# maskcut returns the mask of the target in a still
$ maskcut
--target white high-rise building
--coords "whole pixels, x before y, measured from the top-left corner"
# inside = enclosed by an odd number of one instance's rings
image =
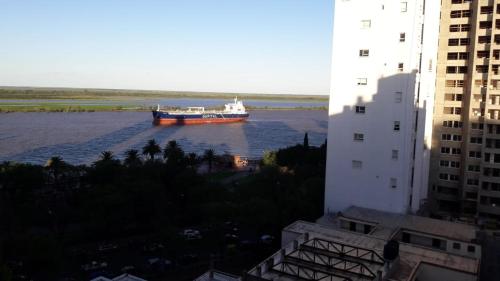
[[[438,41],[440,1],[410,0],[336,0],[334,14],[332,73],[329,113],[328,146],[325,198],[325,213],[341,211],[352,205],[384,211],[399,213],[416,212],[427,197],[430,150]]]

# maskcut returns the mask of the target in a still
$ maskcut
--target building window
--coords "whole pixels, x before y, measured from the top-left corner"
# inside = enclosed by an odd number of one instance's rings
[[[396,92],[395,95],[395,102],[397,103],[401,103],[402,101],[402,92]]]
[[[362,57],[368,57],[369,55],[369,50],[367,49],[363,49],[359,50],[359,56]]]
[[[400,11],[403,12],[407,12],[407,2],[401,2],[400,5]]]
[[[432,240],[432,247],[435,248],[439,248],[437,249],[441,248],[441,240],[434,238]]]
[[[394,121],[393,128],[394,131],[399,131],[400,129],[400,121]]]
[[[470,139],[470,143],[473,144],[482,144],[482,139],[483,141],[482,137],[471,137]]]
[[[405,34],[403,31],[401,34],[400,32],[399,41],[400,42],[405,42]]]
[[[367,85],[367,78],[357,78],[357,85]]]
[[[364,227],[364,234],[366,234],[370,233],[370,232],[372,228],[370,225],[365,224]]]
[[[398,63],[398,70],[399,72],[403,72],[404,68],[404,64],[402,63]]]
[[[366,110],[365,106],[356,106],[355,109],[356,113],[361,114],[365,114],[365,110]]]
[[[467,248],[467,251],[470,253],[474,253],[475,251],[475,246],[471,245],[470,244]]]
[[[352,231],[356,231],[356,223],[351,221],[350,223],[349,221],[349,230]]]
[[[456,242],[454,242],[453,245],[453,249],[460,250],[461,246],[461,244]]]
[[[397,188],[397,179],[395,178],[390,178],[390,187],[393,188]]]
[[[392,159],[397,160],[398,158],[399,151],[397,150],[392,150]]]
[[[469,157],[472,158],[481,158],[481,151],[469,151]]]
[[[484,6],[480,7],[480,14],[492,14],[493,12],[493,6]]]
[[[468,165],[468,171],[473,172],[480,172],[480,166],[478,165]]]
[[[364,29],[369,29],[371,26],[371,20],[361,20],[361,28]]]
[[[356,160],[352,160],[352,168],[359,169],[363,168],[362,167],[362,161]]]
[[[403,232],[402,237],[402,242],[406,243],[410,243],[410,234],[405,232]]]
[[[358,133],[354,133],[354,138],[353,136],[354,141],[363,141],[364,139],[364,134]]]
[[[441,153],[444,154],[449,154],[451,152],[451,148],[449,147],[441,147]]]

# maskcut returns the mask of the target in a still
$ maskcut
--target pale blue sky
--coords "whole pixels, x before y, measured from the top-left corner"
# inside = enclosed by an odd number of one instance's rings
[[[165,0],[161,1],[143,0],[0,0],[0,86],[31,86],[110,88],[269,93],[327,94],[329,90],[333,9],[333,0]]]

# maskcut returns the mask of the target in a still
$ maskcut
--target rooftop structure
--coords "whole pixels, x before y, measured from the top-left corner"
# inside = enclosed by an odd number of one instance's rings
[[[214,270],[210,270],[205,273],[199,277],[194,280],[195,281],[242,281],[241,277],[230,274],[223,272]]]
[[[126,274],[123,274],[111,279],[110,278],[102,277],[98,277],[91,280],[89,281],[148,281],[130,274],[124,273]]]
[[[475,242],[475,227],[451,222],[444,222],[443,227],[450,230],[441,230],[436,227],[437,220],[422,217],[408,216],[355,207],[352,207],[335,216],[329,215],[323,217],[316,223],[298,221],[284,228],[282,234],[282,249],[251,270],[243,280],[282,280],[286,281],[297,280],[397,280],[403,281],[414,280],[437,280],[434,276],[445,276],[454,280],[476,280],[479,272],[481,248]],[[394,243],[388,241],[398,241],[399,248],[397,257],[392,260],[387,259],[387,245]],[[474,246],[474,252],[468,251]]]

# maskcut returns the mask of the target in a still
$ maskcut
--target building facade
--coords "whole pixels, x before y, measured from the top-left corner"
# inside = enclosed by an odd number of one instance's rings
[[[500,219],[500,89],[500,76],[499,72],[500,60],[500,1],[486,0],[442,0],[436,91],[434,123],[434,132],[432,142],[430,185],[433,211],[439,213],[472,218]]]
[[[432,122],[439,26],[439,1],[410,0],[405,1],[367,0],[335,0],[332,63],[332,76],[329,111],[328,145],[325,196],[325,213],[342,211],[352,205],[379,210],[399,213],[416,212],[427,197]]]

